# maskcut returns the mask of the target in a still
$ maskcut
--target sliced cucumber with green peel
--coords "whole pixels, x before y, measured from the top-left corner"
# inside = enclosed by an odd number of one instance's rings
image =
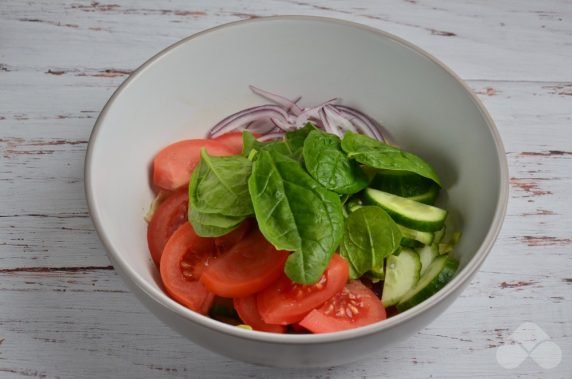
[[[444,225],[442,229],[439,230],[434,233],[434,238],[433,243],[440,243],[443,239],[445,235],[446,231],[446,225]]]
[[[434,204],[437,197],[439,193],[439,187],[435,184],[431,187],[425,192],[421,194],[407,197],[408,199],[420,202],[425,204],[432,205]]]
[[[427,245],[417,250],[420,259],[421,265],[421,276],[425,273],[432,262],[439,256],[438,247],[435,243],[434,245]]]
[[[454,276],[458,268],[458,262],[447,256],[438,256],[430,265],[414,287],[407,292],[396,305],[398,311],[402,312],[413,307],[427,299],[444,287]]]
[[[439,186],[433,181],[420,175],[411,172],[403,171],[384,170],[376,173],[371,182],[370,187],[386,192],[428,204],[433,204],[439,192]]]
[[[398,255],[392,255],[387,258],[384,283],[383,287],[382,300],[383,306],[388,307],[397,304],[400,300],[409,290],[415,286],[420,276],[421,265],[419,256],[415,251],[408,249],[402,249]]]
[[[451,253],[456,245],[458,244],[461,237],[461,232],[454,232],[451,236],[449,242],[445,243],[439,243],[438,246],[439,254],[446,254]]]
[[[401,232],[403,237],[409,239],[417,241],[425,245],[429,245],[433,242],[434,238],[434,233],[420,231],[405,227],[401,225],[397,224],[397,225]]]
[[[414,249],[420,248],[424,245],[422,243],[416,240],[410,238],[404,237],[402,237],[400,244],[402,247]]]
[[[440,208],[425,204],[371,188],[367,188],[364,193],[364,201],[369,204],[377,205],[385,209],[396,222],[409,228],[421,231],[434,232],[440,230],[443,226],[447,215],[447,211]]]

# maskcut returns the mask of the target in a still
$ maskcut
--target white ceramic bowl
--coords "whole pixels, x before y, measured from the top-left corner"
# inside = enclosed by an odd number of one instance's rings
[[[169,47],[148,61],[129,77],[110,99],[98,119],[90,139],[85,168],[86,189],[91,217],[114,266],[139,299],[160,319],[193,341],[211,350],[230,357],[259,364],[287,367],[331,366],[357,360],[404,339],[423,328],[445,310],[460,293],[483,262],[499,232],[506,208],[508,191],[507,166],[501,141],[493,122],[479,101],[456,75],[424,51],[394,36],[366,26],[325,18],[288,16],[255,19],[220,26],[192,36]],[[192,312],[169,298],[163,291],[146,245],[146,224],[143,218],[153,196],[149,186],[149,166],[155,153],[170,142],[187,138],[202,138],[209,127],[223,117],[240,109],[262,103],[261,99],[250,92],[249,83],[290,97],[303,95],[302,105],[312,105],[333,97],[342,97],[344,104],[356,106],[384,124],[402,146],[426,158],[438,170],[447,193],[442,200],[450,210],[453,227],[462,229],[463,237],[457,249],[461,270],[446,287],[421,305],[380,323],[349,331],[320,335],[280,335],[250,331],[230,326]]]

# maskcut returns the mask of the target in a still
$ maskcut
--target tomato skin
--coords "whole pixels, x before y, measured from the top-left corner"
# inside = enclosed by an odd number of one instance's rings
[[[386,312],[380,300],[373,291],[368,288],[358,280],[355,280],[350,282],[339,292],[317,309],[313,310],[298,324],[314,333],[327,333],[351,329],[371,324],[386,319]]]
[[[252,219],[246,219],[235,229],[229,233],[225,235],[215,238],[214,241],[216,251],[220,254],[229,250],[246,236],[251,230],[254,223]]]
[[[167,190],[174,190],[187,185],[190,179],[192,172],[200,160],[200,152],[202,148],[206,148],[207,152],[211,155],[218,156],[226,156],[234,154],[232,149],[221,143],[213,140],[199,139],[183,140],[169,145],[161,150],[154,158],[152,179],[154,186]]]
[[[234,154],[241,154],[243,149],[243,141],[242,132],[229,132],[218,137],[213,140],[223,144],[229,148]]]
[[[317,284],[310,285],[304,285],[293,283],[284,273],[279,280],[261,292],[257,294],[257,306],[262,318],[266,323],[273,324],[284,325],[296,323],[302,320],[308,313],[328,300],[343,288],[347,281],[349,276],[349,269],[347,261],[335,253],[331,259],[324,273]]]
[[[214,298],[214,294],[206,289],[199,280],[206,262],[214,251],[214,243],[212,239],[197,236],[189,223],[184,223],[171,236],[164,248],[160,263],[160,274],[166,293],[176,301],[192,310],[206,315]]]
[[[148,226],[147,233],[147,241],[151,256],[155,264],[159,266],[162,253],[164,247],[170,237],[183,223],[187,222],[188,204],[188,192],[186,188],[183,188],[170,194],[159,206],[156,210]]]
[[[249,296],[247,297],[235,298],[233,301],[234,307],[243,323],[251,326],[254,330],[275,333],[284,333],[286,329],[284,326],[268,324],[263,321],[258,311],[255,296]]]
[[[265,288],[277,279],[282,274],[284,265],[289,253],[285,251],[277,251],[264,237],[260,232],[256,229],[228,250],[209,263],[201,277],[201,283],[212,292],[219,296],[232,298],[249,296]]]

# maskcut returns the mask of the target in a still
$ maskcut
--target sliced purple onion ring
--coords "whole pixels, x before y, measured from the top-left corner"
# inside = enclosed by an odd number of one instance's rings
[[[286,120],[288,119],[288,114],[280,107],[276,105],[262,105],[260,106],[252,107],[236,113],[227,117],[219,122],[209,131],[208,136],[210,138],[215,138],[221,135],[245,126],[252,122],[264,119],[279,118]]]
[[[286,132],[302,128],[308,122],[312,122],[317,127],[342,138],[346,131],[350,131],[360,133],[396,146],[391,134],[380,124],[362,112],[352,107],[338,104],[338,98],[331,99],[314,107],[302,108],[297,103],[302,97],[291,100],[284,97],[253,86],[249,87],[254,93],[271,101],[276,104],[269,104],[248,108],[233,114],[218,122],[208,133],[208,138],[215,138],[221,135],[234,130],[247,130],[260,135],[259,141],[267,141],[279,138]]]
[[[262,142],[266,142],[280,139],[284,136],[284,132],[278,132],[274,133],[269,133],[265,135],[258,137],[258,141]]]
[[[284,108],[285,111],[294,115],[297,116],[302,113],[302,109],[296,104],[302,97],[299,97],[293,101],[288,99],[284,97],[256,87],[251,84],[249,87],[253,93],[254,93],[271,101]]]
[[[376,121],[360,111],[354,108],[342,105],[334,105],[333,107],[339,111],[343,117],[348,118],[355,125],[359,132],[363,133],[373,138],[395,145],[394,140],[389,131]]]
[[[274,123],[273,123],[268,119],[262,119],[251,122],[246,126],[245,126],[243,130],[247,130],[251,132],[259,135],[263,135],[275,131],[276,127]]]

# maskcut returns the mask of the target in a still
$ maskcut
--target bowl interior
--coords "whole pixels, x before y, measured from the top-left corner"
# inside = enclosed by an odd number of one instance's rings
[[[144,216],[153,197],[149,184],[149,168],[154,154],[167,144],[182,139],[204,137],[208,128],[225,116],[238,110],[264,102],[248,90],[250,84],[291,97],[303,96],[301,104],[307,107],[337,96],[344,104],[356,106],[385,125],[401,146],[423,157],[433,164],[443,180],[446,193],[441,199],[451,211],[451,227],[464,231],[457,252],[462,268],[473,258],[489,231],[501,197],[503,157],[498,153],[502,150],[483,112],[465,87],[445,69],[417,50],[384,34],[348,23],[323,19],[294,17],[261,19],[215,29],[183,41],[156,57],[131,77],[114,96],[100,117],[91,142],[86,175],[91,210],[96,216],[99,232],[104,238],[113,260],[129,268],[133,280],[143,284],[157,296],[162,296],[156,270],[148,254]]]

